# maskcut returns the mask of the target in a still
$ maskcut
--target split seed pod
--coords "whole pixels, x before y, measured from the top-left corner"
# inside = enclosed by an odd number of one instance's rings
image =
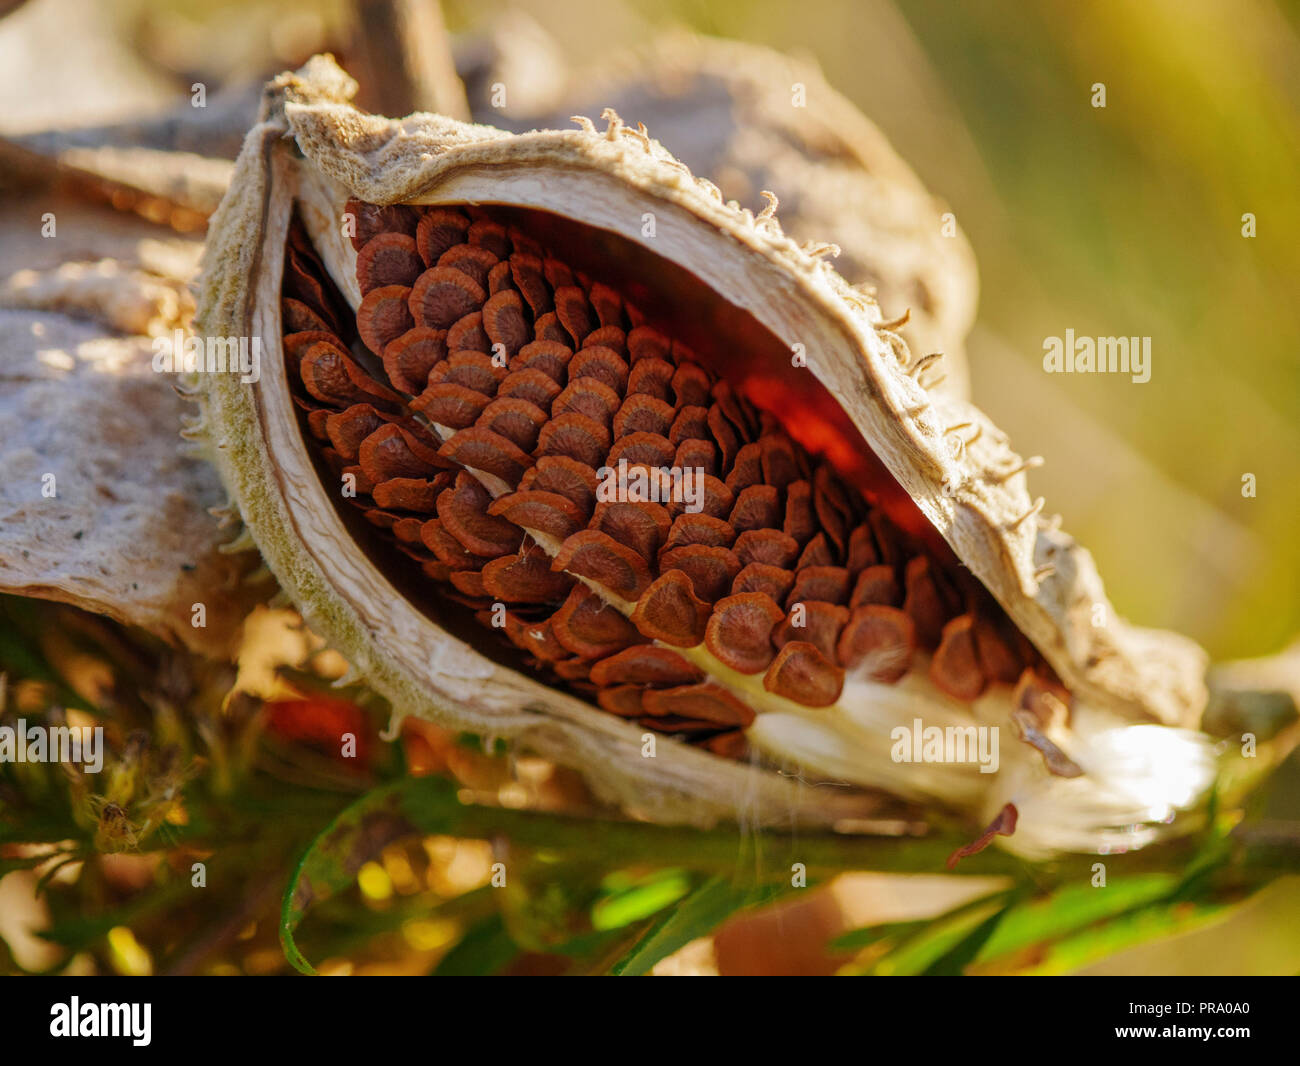
[[[209,449],[265,561],[306,617],[396,709],[482,734],[505,737],[585,772],[598,793],[647,819],[700,824],[731,815],[763,823],[829,824],[884,815],[887,797],[944,806],[1015,831],[1004,843],[1026,855],[1136,847],[1192,824],[1214,767],[1195,725],[1205,702],[1203,653],[1182,637],[1132,628],[1114,616],[1088,554],[1043,518],[1025,486],[1027,463],[978,409],[926,390],[934,358],[914,358],[825,259],[826,248],[801,247],[783,235],[772,202],[758,217],[722,200],[649,136],[607,113],[605,131],[580,118],[577,131],[514,135],[424,114],[393,122],[350,107],[356,85],[326,57],[274,82],[210,232],[198,321],[211,346],[243,338],[261,347],[260,380],[214,371],[201,375]]]

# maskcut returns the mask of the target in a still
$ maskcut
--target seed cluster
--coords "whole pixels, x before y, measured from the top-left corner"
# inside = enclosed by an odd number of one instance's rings
[[[746,399],[687,348],[654,328],[613,289],[571,269],[490,209],[369,205],[352,201],[361,307],[351,316],[299,225],[290,230],[283,291],[284,349],[297,402],[335,473],[355,478],[357,506],[454,599],[509,638],[544,675],[587,695],[608,711],[662,731],[685,734],[721,753],[738,754],[753,709],[679,650],[702,646],[728,669],[752,677],[768,691],[812,708],[832,705],[850,674],[892,683],[911,670],[918,649],[929,653],[934,683],[958,700],[973,700],[991,683],[1013,683],[1041,662],[980,586],[958,569],[940,562]],[[673,474],[695,479],[696,494],[684,499]]]

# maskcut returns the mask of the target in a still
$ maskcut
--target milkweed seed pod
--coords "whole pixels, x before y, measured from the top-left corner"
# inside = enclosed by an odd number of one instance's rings
[[[757,217],[725,203],[646,133],[606,114],[607,128],[516,135],[424,114],[393,122],[350,107],[355,84],[326,57],[274,82],[211,228],[198,319],[212,351],[244,339],[263,352],[259,375],[225,373],[211,361],[200,378],[207,443],[257,548],[302,613],[396,709],[483,734],[506,737],[583,771],[602,796],[656,821],[830,824],[882,813],[887,797],[956,810],[1005,833],[1004,844],[1028,856],[1134,848],[1191,825],[1214,770],[1208,747],[1193,728],[1205,702],[1203,653],[1184,638],[1132,628],[1113,615],[1089,556],[1044,518],[1025,488],[1026,463],[980,410],[925,389],[935,358],[913,358],[818,252],[783,236],[773,203]]]

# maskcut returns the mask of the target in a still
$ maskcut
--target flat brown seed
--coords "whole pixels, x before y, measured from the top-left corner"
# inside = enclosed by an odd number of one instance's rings
[[[412,290],[403,285],[390,285],[371,290],[365,295],[357,312],[357,329],[364,344],[377,355],[381,355],[387,345],[415,326],[409,305]]]
[[[588,417],[570,411],[553,418],[542,429],[535,453],[537,457],[552,455],[567,456],[594,468],[602,467],[610,446],[610,432],[606,427]]]
[[[531,338],[531,330],[525,315],[523,301],[519,293],[512,290],[505,290],[492,295],[483,306],[482,315],[483,328],[493,347],[494,354],[503,350],[507,356],[514,356]]]
[[[408,304],[415,323],[445,330],[467,315],[479,309],[486,300],[486,291],[464,272],[451,267],[438,266],[426,270],[417,280],[411,289]]]
[[[740,564],[734,553],[725,547],[693,544],[667,550],[659,559],[661,569],[679,569],[690,577],[697,595],[710,602],[714,602],[728,595],[733,581],[740,571]]]
[[[374,289],[389,286],[410,287],[426,267],[417,251],[415,240],[410,236],[397,232],[386,232],[377,235],[365,244],[357,256],[356,273],[358,284],[363,296]]]
[[[761,593],[747,593],[723,598],[716,603],[706,630],[705,643],[711,653],[725,665],[744,674],[755,674],[768,667],[775,654],[771,639],[774,627],[782,621],[785,614],[773,600]]]
[[[596,694],[597,701],[601,708],[620,717],[636,718],[641,716],[644,712],[642,704],[643,686],[635,684],[625,684],[612,687],[602,687]]]
[[[535,448],[541,428],[546,424],[548,417],[546,412],[529,401],[515,397],[496,397],[483,411],[476,424],[506,438],[525,452],[530,452]]]
[[[499,258],[486,248],[468,244],[463,244],[451,248],[439,258],[437,266],[461,271],[473,280],[485,294],[488,290],[488,276],[493,266],[497,264]]]
[[[591,527],[600,530],[616,541],[633,549],[648,563],[652,563],[656,558],[669,533],[671,522],[667,511],[662,505],[646,502],[626,502],[597,503],[591,521]]]
[[[731,593],[759,592],[764,593],[778,603],[783,603],[793,585],[794,571],[768,564],[751,562],[743,566],[733,582]]]
[[[525,604],[557,603],[564,599],[574,584],[572,576],[552,571],[549,558],[541,549],[532,548],[513,555],[507,555],[492,560],[483,567],[483,584],[486,594],[506,603]]]
[[[420,218],[416,233],[416,243],[417,249],[426,267],[434,266],[442,255],[451,248],[465,242],[470,222],[462,213],[451,209],[431,208]]]
[[[568,367],[570,380],[583,377],[594,377],[610,387],[621,397],[625,394],[629,373],[628,364],[612,349],[601,347],[584,347],[575,354]]]
[[[590,677],[595,684],[602,686],[626,684],[666,686],[698,683],[705,678],[703,672],[675,651],[655,645],[636,645],[603,659],[592,667]]]
[[[573,355],[573,350],[566,345],[548,340],[535,340],[523,345],[510,363],[509,370],[514,371],[528,369],[540,370],[560,386],[567,381],[567,366]]]
[[[449,350],[471,350],[491,355],[493,354],[492,344],[483,326],[482,312],[475,311],[457,320],[447,331],[447,341]],[[506,360],[502,359],[493,364],[505,369]]]
[[[492,502],[487,511],[488,515],[499,516],[524,529],[541,533],[563,540],[579,529],[585,524],[587,517],[581,507],[560,494],[538,491],[518,491],[503,496]]]
[[[578,531],[567,538],[553,560],[553,567],[597,583],[625,600],[636,600],[651,582],[651,575],[644,559],[634,550],[599,531],[589,529]]]
[[[938,583],[939,579],[929,558],[925,556],[918,556],[908,561],[905,573],[905,596],[903,608],[915,624],[917,637],[921,646],[929,648],[937,647],[942,636],[943,628],[955,612]]]
[[[573,285],[559,285],[554,288],[555,313],[560,323],[571,339],[575,347],[581,346],[582,341],[595,327],[594,315],[583,290]]]
[[[521,370],[511,370],[498,386],[497,395],[522,398],[545,410],[550,410],[552,402],[562,392],[559,384],[540,370],[530,368]]]
[[[929,673],[935,685],[955,699],[969,702],[979,697],[986,686],[986,679],[979,664],[973,631],[974,619],[969,615],[963,615],[951,620],[943,629],[940,643],[931,661]]]
[[[780,648],[793,641],[801,641],[814,645],[833,661],[837,658],[837,646],[840,635],[850,616],[849,608],[819,601],[810,601],[791,608],[784,619],[773,632],[772,638],[774,646]]]
[[[908,672],[916,642],[913,622],[905,612],[896,608],[879,605],[867,605],[853,610],[837,644],[837,657],[840,664],[848,672],[861,674],[873,680],[885,682],[896,682]]]
[[[644,639],[623,614],[606,604],[599,596],[583,585],[577,584],[571,590],[564,604],[551,620],[554,637],[568,650],[585,659],[594,659],[613,654]]]
[[[661,399],[646,393],[633,393],[629,385],[629,392],[613,419],[613,430],[615,439],[637,433],[647,433],[666,440],[671,428],[674,416],[673,408]],[[675,450],[675,444],[669,442],[667,462],[671,463]]]
[[[784,645],[764,675],[764,687],[772,693],[809,707],[824,707],[832,705],[839,699],[844,684],[844,671],[812,643],[794,641]]]
[[[744,566],[756,562],[786,569],[792,568],[799,553],[799,545],[792,537],[772,529],[746,531],[737,538],[733,549]]]
[[[572,379],[555,400],[551,409],[553,418],[570,412],[582,415],[605,427],[609,427],[620,403],[620,397],[611,387],[593,377]]]
[[[641,633],[648,638],[677,647],[694,647],[703,641],[711,609],[710,604],[695,595],[690,578],[681,570],[668,570],[660,575],[645,591],[638,600],[631,619]]]
[[[590,515],[594,507],[599,481],[596,471],[589,466],[566,456],[546,456],[537,460],[535,466],[526,473],[520,484],[520,489],[550,492],[562,495],[580,507],[584,513]]]
[[[437,501],[438,517],[444,530],[453,536],[469,553],[490,558],[516,552],[522,540],[522,534],[519,528],[504,518],[490,515],[488,510],[492,502],[490,495],[474,477],[462,473],[457,479],[454,487],[441,493]]]
[[[414,327],[388,343],[383,350],[382,356],[385,372],[395,388],[416,397],[426,388],[430,370],[447,355],[446,332],[423,326]]]
[[[415,400],[411,402],[411,407],[435,423],[456,430],[466,429],[474,424],[492,400],[490,396],[465,386],[447,382],[432,384]]]
[[[869,604],[898,605],[902,596],[893,567],[881,565],[867,566],[858,575],[849,603],[852,608]]]
[[[511,485],[517,484],[524,471],[533,463],[531,457],[506,438],[485,429],[475,426],[456,432],[441,448],[439,454],[449,460],[467,468],[495,475]]]
[[[647,690],[643,697],[643,706],[650,715],[700,721],[719,725],[748,727],[755,718],[753,710],[726,689],[709,681],[698,684],[663,690]]]

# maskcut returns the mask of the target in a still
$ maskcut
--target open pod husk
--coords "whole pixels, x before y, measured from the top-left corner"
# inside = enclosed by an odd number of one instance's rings
[[[817,246],[800,246],[783,234],[773,205],[757,216],[728,203],[656,142],[609,113],[604,131],[583,119],[575,131],[513,135],[428,114],[396,121],[360,113],[349,105],[356,85],[326,56],[270,85],[262,119],[247,137],[229,192],[212,221],[197,322],[208,338],[262,338],[265,356],[255,385],[221,372],[197,375],[207,447],[267,564],[305,616],[402,715],[414,714],[479,734],[507,738],[583,772],[600,795],[643,818],[700,825],[728,817],[759,824],[841,824],[850,819],[888,832],[898,808],[865,780],[826,772],[771,736],[756,745],[767,757],[750,763],[729,761],[686,745],[661,741],[646,758],[642,730],[561,690],[493,660],[419,610],[353,540],[304,445],[282,357],[281,282],[289,224],[296,211],[341,293],[358,305],[355,258],[338,224],[350,199],[372,204],[494,204],[546,213],[591,238],[593,256],[619,249],[640,263],[663,263],[681,295],[705,295],[723,323],[753,322],[778,350],[807,352],[807,367],[771,378],[762,396],[778,418],[788,389],[831,400],[825,425],[804,425],[805,443],[876,471],[876,490],[894,506],[925,519],[918,534],[979,580],[1081,708],[1111,728],[1131,723],[1162,737],[1138,758],[1114,767],[1092,766],[1061,793],[1037,760],[993,788],[965,789],[952,805],[987,821],[1008,802],[1021,803],[1018,849],[1027,854],[1141,845],[1160,836],[1158,829],[1095,835],[1089,804],[1105,806],[1088,779],[1132,773],[1162,778],[1161,759],[1171,759],[1176,787],[1152,812],[1194,807],[1208,784],[1208,756],[1192,733],[1205,702],[1203,652],[1183,637],[1133,628],[1114,616],[1089,555],[1041,515],[1025,484],[1026,464],[978,408],[928,392],[922,383],[929,365],[881,325],[868,297],[841,280]],[[1077,799],[1087,831],[1055,830]],[[917,800],[925,794],[894,778],[887,791]]]

